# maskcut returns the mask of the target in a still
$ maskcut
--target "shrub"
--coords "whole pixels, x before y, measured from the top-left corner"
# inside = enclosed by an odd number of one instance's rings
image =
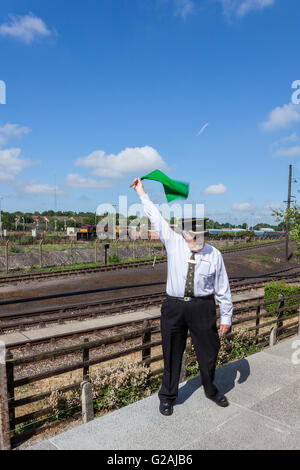
[[[55,235],[56,234],[52,235],[45,235],[44,238],[44,244],[52,244],[56,242],[60,242],[62,238],[60,235]]]
[[[160,378],[154,377],[149,380],[149,369],[144,365],[135,364],[125,365],[120,364],[120,369],[114,370],[111,368],[101,372],[101,376],[95,375],[91,380],[93,387],[93,398],[95,410],[102,411],[120,408],[150,395],[158,390],[161,382]],[[54,413],[48,417],[49,421],[66,419],[74,415],[81,408],[81,393],[79,389],[67,392],[53,391],[48,399],[48,403]]]
[[[223,231],[225,232],[221,232],[218,234],[218,238],[221,239],[234,239],[235,237],[235,233],[233,232],[227,231]]]
[[[232,337],[221,336],[220,339],[221,346],[218,357],[217,368],[229,362],[231,362],[243,358],[260,351],[261,347],[254,345],[255,332],[251,332],[243,329],[237,329]]]
[[[14,236],[16,235],[10,234],[9,233],[7,239],[11,242],[16,242],[17,240],[18,239]]]
[[[95,406],[98,410],[105,410],[120,408],[150,395],[156,387],[156,382],[148,383],[149,370],[145,365],[131,364],[112,372],[111,369],[108,374],[102,377],[103,372],[92,380],[94,390]]]
[[[19,247],[15,245],[11,245],[10,247],[9,245],[9,251],[12,253],[21,253],[22,251],[23,250]]]
[[[36,239],[30,235],[23,235],[20,239],[20,244],[23,245],[30,245],[34,244]]]
[[[49,398],[49,404],[53,411],[53,414],[51,418],[60,420],[69,418],[80,409],[81,399],[79,390],[76,390],[65,393],[57,391],[52,392]]]
[[[267,302],[273,300],[277,300],[276,303],[265,306],[265,311],[270,312],[278,308],[278,299],[279,295],[281,294],[285,297],[290,297],[300,295],[300,286],[294,286],[280,282],[272,281],[265,285],[265,292],[264,301]],[[291,310],[287,310],[283,312],[286,315],[294,313],[296,309],[300,304],[300,296],[298,301],[297,299],[285,301],[285,306],[295,306]]]
[[[250,240],[255,239],[257,238],[254,232],[249,230],[245,230],[247,231],[241,231],[236,233],[236,236],[244,239],[248,239]]]
[[[109,263],[114,264],[119,263],[120,261],[120,260],[119,256],[115,253],[111,255],[110,255],[108,259],[109,261]]]

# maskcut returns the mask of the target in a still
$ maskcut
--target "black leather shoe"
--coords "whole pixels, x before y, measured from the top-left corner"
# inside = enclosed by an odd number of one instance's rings
[[[218,406],[225,407],[229,406],[229,403],[226,397],[223,395],[219,393],[212,397],[206,397],[208,398],[216,403]]]
[[[160,413],[164,415],[165,416],[169,416],[173,414],[173,405],[170,403],[162,403],[161,401],[159,408]]]

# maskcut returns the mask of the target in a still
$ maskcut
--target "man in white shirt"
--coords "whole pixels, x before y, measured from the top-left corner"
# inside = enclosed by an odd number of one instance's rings
[[[188,330],[190,331],[201,374],[202,382],[206,396],[220,406],[225,407],[229,405],[226,397],[221,394],[213,383],[220,344],[216,323],[216,311],[214,295],[217,299],[220,309],[220,335],[226,334],[230,330],[233,309],[229,283],[227,274],[221,254],[218,250],[204,241],[204,233],[199,234],[191,229],[178,233],[172,230],[148,196],[140,179],[136,178],[133,184],[134,188],[141,200],[144,211],[149,218],[160,239],[165,246],[168,258],[167,297],[162,304],[161,315],[161,327],[164,362],[164,373],[161,388],[159,392],[160,406],[160,412],[164,415],[171,415],[173,411],[173,403],[177,397],[182,357],[185,348]]]

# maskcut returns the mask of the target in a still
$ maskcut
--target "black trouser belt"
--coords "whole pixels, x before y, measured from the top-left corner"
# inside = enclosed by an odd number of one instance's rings
[[[212,294],[207,296],[187,297],[177,297],[171,296],[167,294],[167,299],[174,300],[184,301],[187,302],[201,300],[208,300],[214,298],[214,295]]]

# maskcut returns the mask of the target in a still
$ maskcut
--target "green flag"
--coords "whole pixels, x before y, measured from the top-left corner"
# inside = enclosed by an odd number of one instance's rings
[[[174,180],[170,178],[161,171],[159,170],[155,170],[150,173],[142,177],[141,176],[141,180],[147,179],[157,181],[162,183],[164,187],[165,194],[168,202],[170,202],[178,198],[182,198],[187,199],[189,194],[189,184]]]

